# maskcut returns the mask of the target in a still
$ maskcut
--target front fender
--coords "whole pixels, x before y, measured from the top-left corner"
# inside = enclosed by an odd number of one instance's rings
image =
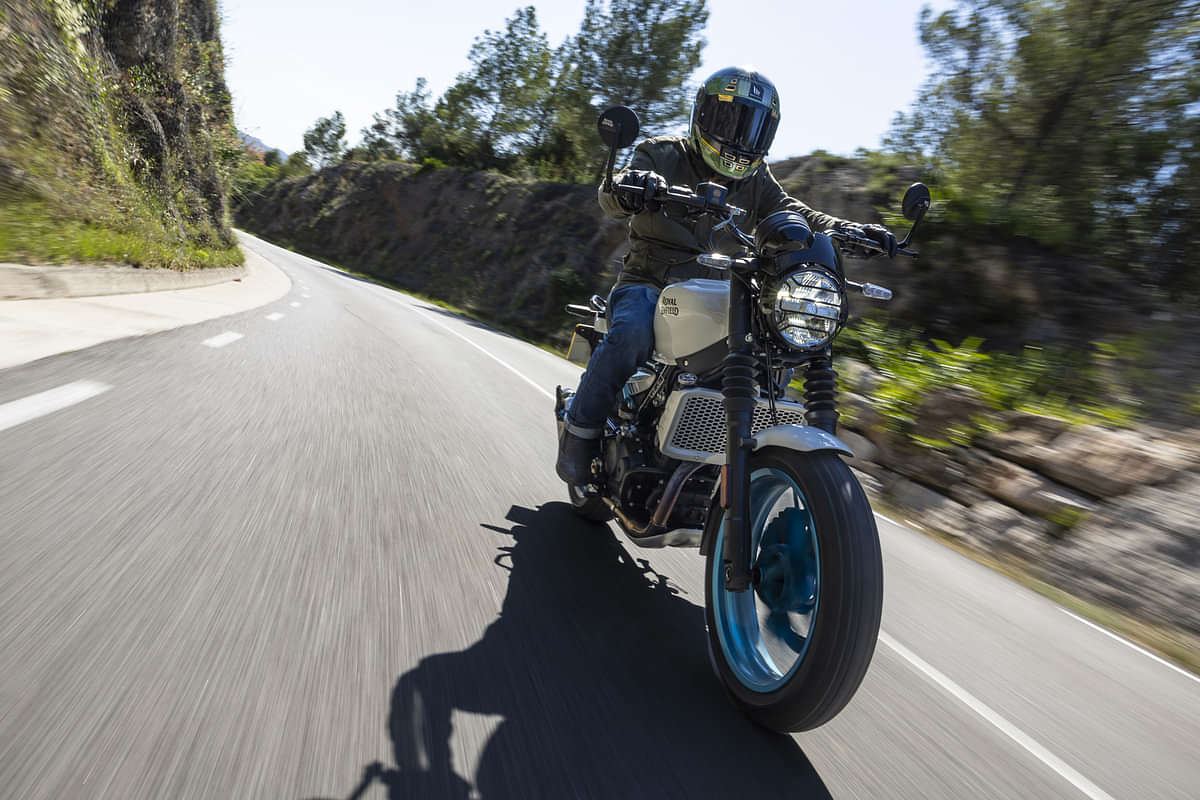
[[[780,447],[800,452],[834,452],[853,457],[853,452],[849,447],[835,436],[821,429],[812,426],[791,424],[781,424],[763,429],[753,437],[756,443],[753,450],[757,451],[766,447]],[[701,543],[701,554],[708,556],[717,528],[725,510],[715,505],[705,527]]]
[[[802,452],[833,451],[850,457],[854,455],[851,449],[835,436],[820,428],[791,424],[783,424],[766,428],[754,435],[755,444],[754,451],[760,450],[765,447],[780,447]]]

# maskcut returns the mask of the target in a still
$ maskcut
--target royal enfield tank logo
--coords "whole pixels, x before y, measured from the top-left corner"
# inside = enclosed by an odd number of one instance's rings
[[[678,316],[680,312],[677,303],[676,298],[670,297],[662,297],[659,306],[659,314],[662,316]]]

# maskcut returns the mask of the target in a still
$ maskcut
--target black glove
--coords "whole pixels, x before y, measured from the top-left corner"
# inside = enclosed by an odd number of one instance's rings
[[[858,226],[861,230],[861,235],[877,243],[889,257],[894,258],[896,254],[898,245],[896,237],[884,226],[876,224],[866,224]]]
[[[617,197],[621,207],[632,214],[636,214],[645,210],[656,211],[661,207],[661,203],[655,199],[655,195],[666,190],[668,184],[665,178],[654,171],[638,170],[629,170],[621,178],[620,185],[639,188],[641,193],[617,189]]]

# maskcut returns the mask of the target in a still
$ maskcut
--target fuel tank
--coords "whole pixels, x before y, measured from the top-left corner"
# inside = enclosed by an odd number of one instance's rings
[[[728,338],[729,281],[697,278],[668,285],[658,298],[654,322],[655,354],[662,361],[674,364]]]

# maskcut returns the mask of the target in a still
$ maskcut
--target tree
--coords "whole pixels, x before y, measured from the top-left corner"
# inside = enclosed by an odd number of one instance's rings
[[[305,154],[321,168],[337,162],[345,150],[345,122],[341,111],[335,111],[331,117],[319,118],[314,125],[303,136]]]
[[[685,88],[688,79],[699,66],[705,41],[701,35],[709,16],[704,0],[588,0],[580,31],[570,44],[570,56],[578,98],[596,110],[618,103],[635,108],[647,128],[664,133],[682,126],[687,119],[693,98]]]
[[[457,102],[469,104],[469,113],[475,119],[480,135],[486,139],[495,153],[512,156],[523,153],[536,143],[541,115],[546,111],[551,85],[552,53],[545,34],[539,28],[534,7],[519,8],[512,18],[506,20],[504,31],[487,31],[475,40],[468,57],[473,69],[461,76],[447,94]]]
[[[572,180],[592,180],[598,173],[605,152],[595,133],[596,117],[603,108],[619,103],[634,106],[649,131],[664,133],[683,127],[692,97],[685,83],[698,66],[704,41],[700,36],[708,16],[704,0],[588,0],[581,31],[557,48],[551,48],[532,7],[519,8],[500,31],[486,30],[476,39],[468,55],[470,66],[439,99],[433,102],[424,79],[419,77],[412,92],[398,92],[395,107],[378,114],[362,134],[365,157],[389,157],[393,153],[417,162],[431,157],[449,165]]]
[[[275,167],[281,164],[282,159],[278,150],[268,150],[263,155],[263,164],[268,167]]]
[[[663,134],[681,131],[687,120],[693,96],[686,82],[699,66],[705,42],[701,35],[709,16],[704,0],[588,0],[579,33],[564,43],[555,54],[555,83],[550,95],[555,100],[546,131],[539,137],[529,160],[540,165],[545,176],[589,181],[595,179],[604,160],[604,150],[595,133],[595,121],[601,110],[617,103],[635,108],[647,133]]]
[[[288,159],[283,166],[283,173],[285,177],[293,177],[311,174],[312,167],[305,153],[303,152],[296,152],[289,155]]]
[[[1198,216],[1183,181],[1195,181],[1197,95],[1200,88],[1200,0],[959,0],[955,7],[938,15],[925,7],[918,22],[922,43],[936,67],[913,111],[898,118],[888,142],[892,147],[933,161],[960,187],[960,211],[975,219],[1013,226],[1048,243],[1066,245],[1119,263],[1130,261],[1140,248],[1155,247],[1172,260],[1179,255],[1178,230],[1169,236],[1163,227],[1173,217],[1194,241],[1200,228],[1181,222],[1179,202],[1187,204],[1193,220]]]

